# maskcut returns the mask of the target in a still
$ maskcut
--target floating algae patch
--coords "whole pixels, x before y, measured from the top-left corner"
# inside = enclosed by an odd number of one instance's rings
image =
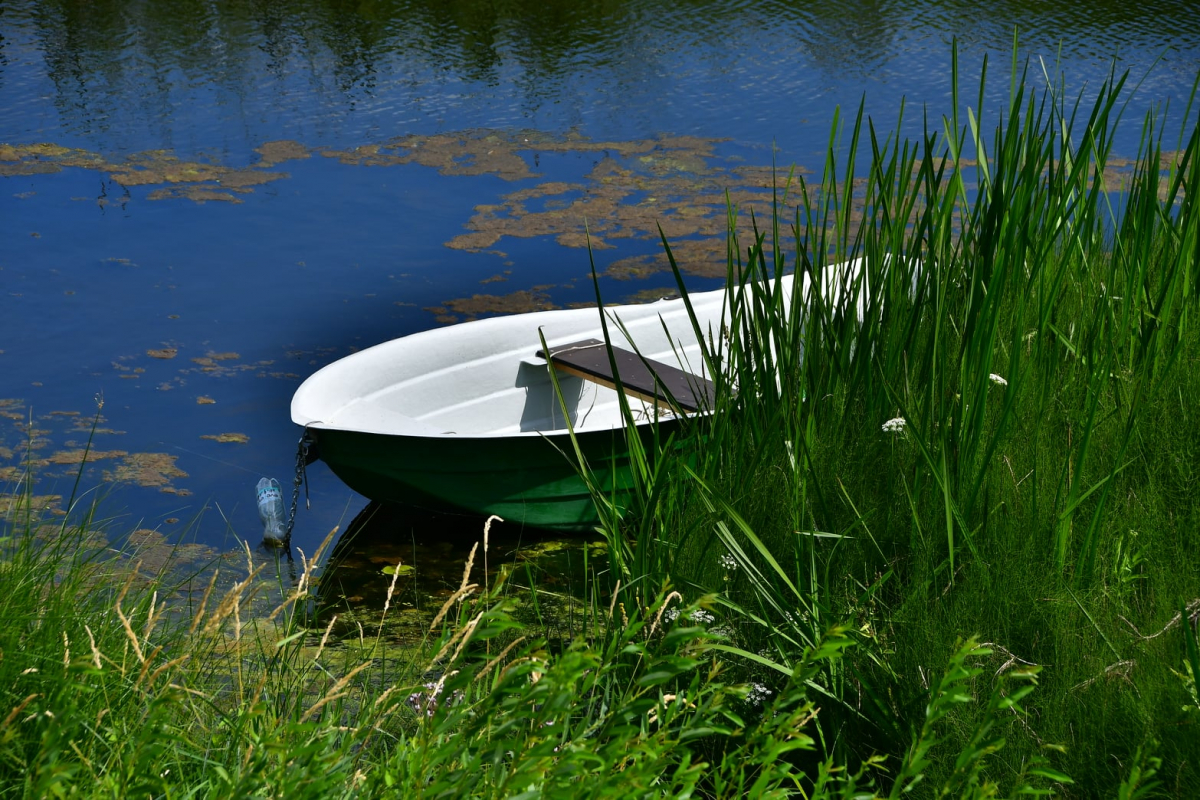
[[[445,301],[443,306],[426,308],[425,310],[435,314],[439,322],[450,323],[473,320],[483,315],[499,315],[516,314],[560,308],[552,302],[546,290],[553,287],[537,286],[527,290],[521,290],[505,295],[476,294],[467,298],[459,298]]]
[[[215,404],[216,400],[208,396],[200,396],[196,398],[196,403],[199,405]]]
[[[0,176],[6,177],[52,173],[59,172],[64,167],[80,167],[98,170],[107,170],[115,167],[100,155],[76,148],[69,148],[49,143],[36,143],[25,145],[0,144]]]
[[[107,173],[110,179],[125,188],[159,186],[165,187],[149,192],[148,199],[155,200],[185,198],[200,203],[210,200],[241,202],[235,193],[245,194],[253,191],[254,187],[289,177],[287,173],[264,170],[282,161],[302,157],[290,143],[267,143],[279,145],[266,151],[258,164],[252,167],[235,167],[198,161],[183,160],[166,150],[154,150],[134,154],[121,161],[112,161],[97,153],[45,143],[25,145],[0,145],[0,177],[54,173],[70,167],[87,169]]]
[[[178,348],[168,347],[170,348],[152,349],[148,349],[146,352],[147,355],[153,358],[166,360],[174,358],[178,352]]]
[[[19,514],[36,513],[49,513],[56,516],[65,516],[66,511],[62,509],[63,496],[58,494],[34,495],[27,492],[16,492],[14,493],[0,493],[0,518],[10,517]]]
[[[177,198],[189,199],[199,204],[203,204],[209,201],[227,202],[240,205],[244,200],[229,192],[221,191],[208,186],[201,185],[176,188],[166,188],[154,190],[147,195],[148,200],[161,200]]]
[[[531,159],[536,164],[541,154],[598,153],[604,157],[637,158],[646,174],[659,175],[706,172],[711,169],[707,160],[713,156],[720,139],[685,136],[662,136],[651,139],[627,141],[594,141],[574,133],[558,137],[535,131],[510,131],[486,129],[473,129],[464,131],[431,135],[412,135],[395,138],[380,144],[371,144],[344,150],[325,150],[321,154],[349,165],[364,166],[388,166],[416,164],[437,169],[443,175],[489,175],[510,181],[526,180],[537,177],[530,164]]]
[[[535,177],[527,161],[517,151],[530,148],[520,142],[521,135],[490,130],[469,130],[463,132],[438,134],[426,136],[412,135],[393,139],[386,143],[361,146],[344,151],[328,150],[322,152],[323,156],[337,159],[345,164],[364,166],[391,166],[407,164],[416,164],[437,169],[441,174],[462,176],[491,175],[510,181],[521,180]]]
[[[221,443],[247,443],[251,438],[246,434],[234,432],[228,432],[230,433],[212,434],[201,435],[200,438],[215,441]]]
[[[238,353],[232,352],[218,353],[209,351],[204,357],[195,357],[190,359],[195,363],[205,366],[213,366],[216,362],[236,360],[241,357]]]
[[[127,538],[127,549],[123,552],[126,557],[140,563],[142,572],[152,574],[162,574],[167,568],[194,565],[204,562],[211,562],[219,556],[220,552],[214,548],[194,543],[179,543],[170,541],[165,535],[156,530],[141,528],[130,533]]]
[[[676,239],[670,243],[671,251],[678,264],[691,274],[701,277],[722,278],[727,275],[727,243],[724,238]],[[642,279],[670,269],[670,262],[665,252],[660,249],[651,254],[634,256],[615,260],[604,269],[604,276],[618,280]]]
[[[185,161],[164,150],[155,150],[132,155],[121,165],[119,171],[111,173],[111,178],[120,185],[128,187],[167,184],[194,184],[206,183],[234,190],[263,184],[289,176],[286,173],[265,172],[251,168],[236,168],[196,161]]]
[[[25,404],[24,400],[15,398],[0,399],[0,417],[19,421],[25,419]]]
[[[466,231],[445,243],[452,249],[480,252],[507,236],[519,238],[552,237],[561,246],[597,250],[612,247],[615,239],[657,241],[662,234],[672,241],[713,239],[716,243],[681,245],[679,264],[689,273],[703,275],[725,274],[725,238],[729,203],[740,208],[739,235],[752,237],[751,210],[761,218],[769,215],[775,196],[776,177],[770,169],[741,166],[715,156],[714,141],[688,136],[641,141],[623,149],[610,145],[581,182],[552,181],[506,193],[500,203],[480,204],[465,225]],[[620,261],[611,274],[615,277],[641,277],[667,268],[666,258],[639,258]],[[580,148],[580,142],[573,142],[563,148]],[[785,214],[795,212],[790,205]]]
[[[676,290],[664,287],[643,289],[631,295],[628,295],[623,298],[623,303],[636,304],[643,304],[679,298],[679,294]]]
[[[253,371],[262,372],[263,368],[270,366],[276,362],[270,359],[249,363],[232,363],[241,357],[238,353],[230,352],[221,353],[209,352],[204,356],[191,358],[190,361],[197,366],[179,370],[181,375],[197,373],[212,377],[227,377],[246,372]],[[199,398],[198,403],[205,404]]]
[[[127,451],[119,450],[106,451],[87,448],[78,448],[69,450],[65,450],[54,453],[42,460],[43,464],[66,465],[75,466],[87,462],[125,457],[129,455]]]
[[[289,140],[279,140],[264,143],[254,150],[260,157],[257,166],[265,168],[271,167],[286,161],[307,159],[311,157],[309,150],[300,143]]]
[[[615,246],[615,239],[658,240],[660,230],[671,240],[725,237],[727,201],[765,217],[774,198],[774,188],[788,178],[770,167],[748,165],[716,151],[721,139],[671,135],[632,141],[593,141],[577,134],[554,136],[539,132],[477,129],[431,135],[408,135],[344,150],[324,150],[321,155],[354,166],[420,165],[450,176],[493,176],[510,182],[536,182],[541,158],[594,153],[591,171],[578,181],[552,180],[524,186],[500,198],[502,202],[478,205],[460,233],[445,243],[449,248],[488,254],[503,237],[554,239],[560,246],[600,250]],[[268,169],[286,161],[310,158],[313,153],[300,142],[280,140],[256,147],[260,159],[248,168],[181,159],[165,149],[138,153],[116,163],[96,154],[49,144],[4,147],[0,151],[0,169],[45,171],[72,165],[106,172],[121,185],[155,187],[147,196],[152,200],[187,199],[197,203],[212,201],[238,203],[257,186],[289,176]],[[714,247],[691,247],[679,261],[692,274],[716,274],[724,254]],[[665,261],[657,259],[619,266],[615,271],[632,278],[662,270]],[[750,236],[749,214],[739,216],[740,234]]]
[[[93,415],[85,417],[80,416],[73,419],[70,430],[77,432],[86,432],[98,434],[118,435],[122,435],[126,433],[125,431],[112,429],[104,426],[108,422],[107,418],[101,415]]]
[[[188,477],[187,473],[176,466],[177,456],[161,453],[133,453],[123,457],[121,462],[115,469],[104,472],[104,481],[131,483],[144,487],[158,488],[162,491],[175,494],[188,494],[186,490],[176,489],[172,484],[172,480]]]

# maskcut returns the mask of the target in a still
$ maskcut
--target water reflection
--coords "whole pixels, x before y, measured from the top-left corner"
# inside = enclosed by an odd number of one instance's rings
[[[968,51],[1005,53],[1019,28],[1026,54],[1089,60],[1095,72],[1118,52],[1129,64],[1148,63],[1161,54],[1171,67],[1193,68],[1200,45],[1200,10],[1190,3],[982,3],[855,0],[798,4],[779,2],[620,0],[595,6],[562,0],[513,2],[402,0],[360,3],[325,0],[215,4],[191,0],[171,4],[72,0],[28,0],[6,5],[0,48],[0,82],[20,81],[18,92],[35,92],[41,75],[51,81],[60,124],[82,136],[151,134],[160,146],[199,150],[230,143],[231,126],[272,132],[265,139],[299,127],[337,141],[340,127],[395,131],[399,128],[538,120],[559,130],[598,119],[616,127],[632,119],[644,123],[667,109],[673,124],[653,131],[689,132],[688,123],[737,120],[741,129],[835,90],[846,103],[873,85],[885,84],[920,101],[944,90],[947,41],[956,36]],[[20,53],[15,76],[8,74],[9,50]],[[108,147],[146,147],[146,142],[111,142]],[[16,135],[9,122],[0,137]]]

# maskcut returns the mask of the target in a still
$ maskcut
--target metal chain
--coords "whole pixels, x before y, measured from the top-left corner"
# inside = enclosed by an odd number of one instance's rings
[[[305,485],[306,509],[310,508],[306,476],[306,468],[308,461],[308,454],[312,443],[306,428],[298,444],[296,462],[293,491],[290,510],[283,540],[283,547],[290,553],[290,541],[295,521],[301,484]]]

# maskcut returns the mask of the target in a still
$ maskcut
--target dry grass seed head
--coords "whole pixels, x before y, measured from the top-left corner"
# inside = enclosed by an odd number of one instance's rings
[[[138,687],[146,676],[150,668],[154,661],[161,652],[163,648],[160,646],[154,649],[146,659],[142,661],[141,668],[134,684],[134,688]]]
[[[93,658],[93,663],[97,670],[102,669],[101,654],[96,645],[94,635],[89,626],[85,624],[85,629],[88,635],[91,650]]]
[[[380,622],[380,630],[382,630],[383,619],[385,618],[390,607],[397,581],[401,572],[402,560],[398,560],[396,567],[391,579],[387,593]]]
[[[453,645],[458,644],[450,661],[452,663],[456,660],[468,641],[475,628],[485,612],[481,612],[463,626],[445,643],[432,660],[427,671],[432,670]]]
[[[519,665],[526,662],[537,664],[542,663],[543,659],[536,655],[529,655],[517,658],[505,665],[500,671],[499,679],[503,680],[509,671],[513,670]],[[535,683],[541,678],[541,672],[535,669],[531,674],[530,679],[530,683]]]
[[[483,537],[484,549],[485,555],[488,551],[488,547],[490,528],[493,521],[503,522],[504,520],[500,517],[494,514],[489,516],[485,522]]]
[[[161,665],[151,673],[147,682],[148,687],[153,686],[162,673],[171,668],[179,665],[190,659],[190,654],[184,654]]]
[[[431,623],[429,630],[431,633],[435,631],[439,623],[444,619],[448,612],[455,602],[465,598],[478,588],[478,584],[470,584],[461,587],[447,599]]]
[[[463,576],[460,585],[460,589],[468,584],[470,572],[473,566],[474,559],[478,546],[478,541],[472,548],[465,566]]]
[[[608,614],[609,619],[612,620],[614,611],[621,586],[621,581],[618,579],[613,591]]]
[[[13,708],[0,725],[0,730],[6,729],[32,701],[41,696],[39,693],[33,693],[24,698],[17,706]]]
[[[123,612],[121,606],[131,587],[134,580],[138,575],[141,569],[142,561],[138,560],[128,574],[118,594],[114,604],[118,615],[121,620],[128,636],[132,637],[133,642],[136,644],[138,638],[133,634],[129,619]]]
[[[236,597],[233,609],[234,627],[234,642],[240,644],[241,640],[242,624],[240,614],[241,596],[239,593]]]
[[[335,614],[331,619],[320,641],[318,649],[312,660],[315,662],[318,661],[325,647],[332,630],[339,616]]]
[[[207,636],[216,632],[222,623],[233,611],[240,602],[242,593],[258,576],[263,568],[259,567],[249,574],[247,578],[234,584],[214,610],[203,630],[203,634]]]
[[[189,637],[194,634],[204,616],[208,600],[213,589],[220,571],[218,567],[213,572],[208,585],[203,594],[199,606],[190,626],[188,633]]]
[[[476,677],[476,680],[481,680],[494,668],[519,644],[524,641],[526,637],[522,636],[513,641],[507,646],[480,671]]]
[[[379,695],[372,704],[372,708],[377,708],[384,704],[387,699],[395,692],[398,690],[398,686],[392,686]]]
[[[474,631],[484,615],[485,612],[481,611],[464,627],[464,632],[458,645],[451,657],[450,662],[454,663],[459,657],[471,638]]]
[[[352,679],[360,672],[371,666],[371,662],[367,661],[357,666],[336,682],[321,699],[306,711],[299,721],[301,723],[305,722],[321,708],[330,703],[347,695],[343,691]]]
[[[648,638],[652,637],[656,631],[660,623],[662,617],[668,605],[673,599],[677,599],[682,603],[684,598],[678,591],[672,591],[666,597],[660,607],[653,621],[647,637]]]
[[[132,646],[136,657],[140,663],[145,663],[145,659],[137,636],[133,630],[130,622],[130,618],[125,615],[121,607],[121,602],[124,597],[129,585],[128,581],[116,600],[115,609],[117,615],[120,620],[128,641]]]
[[[155,589],[152,594],[150,606],[147,615],[146,623],[144,627],[142,640],[144,645],[148,641],[150,633],[156,621],[156,611],[158,608],[158,593]]]

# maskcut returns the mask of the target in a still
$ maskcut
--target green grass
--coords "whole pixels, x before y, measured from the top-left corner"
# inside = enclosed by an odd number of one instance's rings
[[[940,682],[931,689],[929,712],[903,760],[890,765],[873,758],[848,770],[820,754],[820,707],[828,698],[819,680],[854,643],[846,626],[832,626],[766,694],[761,684],[741,679],[725,664],[729,641],[703,624],[715,598],[702,596],[687,606],[671,591],[645,607],[620,589],[600,603],[567,646],[553,651],[516,617],[504,569],[488,588],[476,584],[485,550],[471,553],[459,588],[431,623],[431,637],[420,653],[397,654],[376,630],[335,644],[304,610],[313,601],[309,569],[275,599],[252,559],[232,583],[214,578],[202,587],[143,572],[136,563],[87,551],[95,520],[46,527],[29,514],[10,523],[3,560],[6,590],[0,608],[7,623],[0,631],[0,795],[8,797],[170,797],[585,796],[788,796],[802,790],[816,797],[857,797],[872,787],[895,794],[928,774],[931,752],[952,709],[969,700],[962,689],[987,651],[974,641],[957,643]],[[985,703],[980,721],[944,786],[953,793],[981,786],[980,771],[1003,744],[993,731],[1006,713],[1019,713],[1037,670],[1012,671]],[[1008,781],[1014,787],[1045,786],[1062,778],[1039,758]]]
[[[915,143],[881,134],[864,112],[835,127],[821,184],[780,176],[776,212],[753,242],[731,241],[729,338],[713,337],[709,361],[724,375],[713,418],[697,422],[696,451],[645,482],[631,519],[611,524],[612,545],[627,583],[717,591],[737,626],[733,637],[747,668],[786,673],[832,622],[852,622],[858,646],[819,682],[829,696],[822,730],[825,753],[851,764],[878,752],[900,755],[926,712],[931,678],[966,634],[991,643],[987,670],[972,678],[972,691],[984,696],[1014,668],[1043,667],[1025,717],[1012,717],[992,774],[1012,774],[1053,744],[1055,765],[1076,779],[1065,795],[1087,797],[1111,793],[1152,747],[1163,760],[1164,792],[1186,797],[1200,792],[1200,737],[1188,669],[1200,590],[1196,526],[1199,341],[1194,321],[1200,292],[1197,129],[1190,105],[1171,141],[1161,116],[1147,115],[1136,164],[1124,174],[1107,168],[1127,88],[1115,74],[1090,105],[1068,99],[1057,85],[1030,89],[1014,61],[1011,104],[990,123],[979,119],[979,106],[961,113],[957,80],[952,111]],[[946,748],[970,747],[985,709],[947,714]],[[779,293],[776,278],[788,271],[813,277],[812,297]],[[824,291],[826,269],[852,263],[845,294]],[[942,758],[929,768],[937,781],[954,773],[954,760]],[[906,421],[900,434],[882,430],[895,417]],[[725,554],[737,563],[732,571],[716,565]]]
[[[333,638],[336,621],[316,603],[314,556],[295,583],[274,563],[247,566],[213,584],[170,571],[147,575],[130,552],[112,555],[96,547],[94,511],[79,507],[57,522],[33,511],[31,483],[6,515],[0,541],[0,797],[416,796],[981,797],[1050,793],[1071,797],[1200,795],[1200,647],[1197,643],[1200,397],[1198,139],[1191,106],[1178,133],[1148,114],[1134,166],[1115,174],[1111,143],[1130,91],[1116,74],[1088,103],[1069,98],[1055,78],[1028,79],[1013,62],[1009,106],[989,117],[961,100],[955,62],[952,107],[915,142],[881,130],[864,112],[835,121],[821,181],[781,175],[774,212],[752,241],[739,241],[731,208],[727,333],[712,335],[706,356],[718,387],[715,408],[680,441],[647,453],[632,436],[635,496],[619,504],[597,492],[609,559],[590,563],[582,603],[557,621],[529,571],[487,568],[487,534],[420,645],[400,650],[386,633],[391,593],[376,624]],[[779,291],[786,272],[813,278],[810,295]]]

